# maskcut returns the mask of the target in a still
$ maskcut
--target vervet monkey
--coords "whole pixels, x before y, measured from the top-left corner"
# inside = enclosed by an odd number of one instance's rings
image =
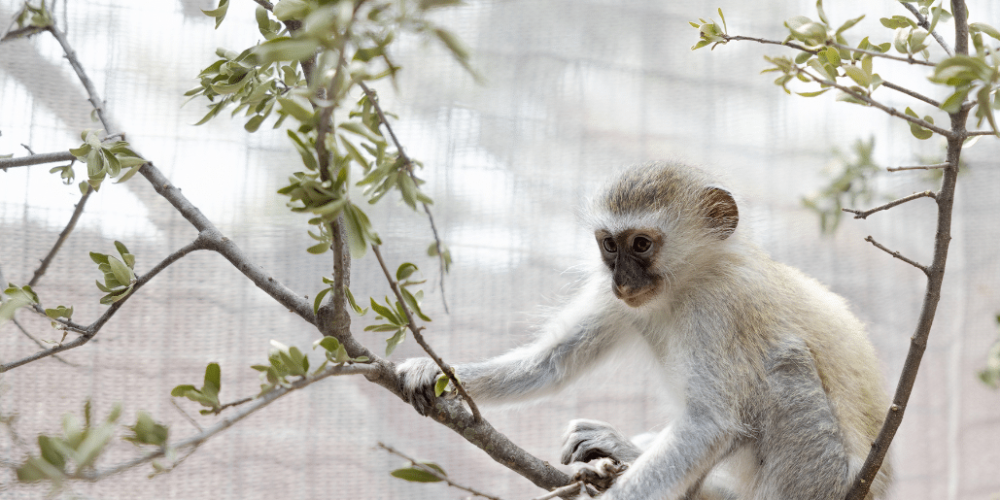
[[[737,229],[740,214],[733,196],[698,169],[676,163],[652,163],[623,170],[592,202],[583,219],[593,229],[603,263],[580,287],[574,298],[547,322],[538,341],[487,361],[456,365],[457,376],[476,402],[513,402],[552,394],[608,358],[649,353],[657,382],[648,388],[672,399],[681,410],[643,452],[606,423],[581,420],[571,422],[562,453],[563,463],[606,457],[632,464],[601,497],[607,499],[743,498],[765,500],[841,499],[846,495],[881,426],[888,405],[877,360],[860,321],[849,311],[844,300],[798,270],[773,261]],[[420,413],[425,414],[434,403],[433,385],[440,372],[431,359],[410,359],[397,366],[405,394]],[[891,476],[888,461],[875,478],[868,499],[884,498]]]

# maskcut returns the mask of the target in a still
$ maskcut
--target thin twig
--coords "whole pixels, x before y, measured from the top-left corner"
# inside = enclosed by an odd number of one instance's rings
[[[22,143],[20,144],[31,156],[35,155],[35,154],[31,147],[26,144]]]
[[[95,192],[92,186],[88,185],[87,191],[81,196],[69,221],[65,227],[60,233],[56,241],[48,253],[35,271],[28,285],[34,287],[52,262],[64,243],[70,235],[82,214],[85,206],[90,196]]]
[[[923,170],[944,169],[949,167],[951,165],[948,163],[943,163],[939,164],[919,166],[911,166],[889,167],[888,166],[887,171],[892,172],[911,170]]]
[[[109,134],[113,134],[118,133],[112,127],[104,112],[104,106],[92,81],[88,78],[73,49],[66,38],[64,33],[52,24],[46,28],[57,40],[61,46],[67,59],[87,91],[89,100],[105,130]]]
[[[922,15],[916,7],[906,2],[899,2],[915,16],[918,22],[918,25],[926,30],[930,30],[930,24],[926,17]],[[936,31],[929,31],[932,36],[939,44],[949,56],[953,55],[950,48],[942,36]]]
[[[584,481],[578,481],[555,489],[544,495],[531,499],[534,500],[549,500],[558,497],[566,498],[575,496],[581,489],[586,487]]]
[[[828,41],[827,45],[843,50],[847,50],[857,53],[903,62],[910,64],[921,65],[933,67],[937,64],[928,61],[924,61],[916,59],[911,55],[904,57],[894,56],[886,53],[851,47],[834,42]]]
[[[254,0],[255,2],[263,7],[269,11],[273,11],[273,5],[267,0]]]
[[[38,33],[46,31],[46,27],[28,26],[7,32],[0,40],[0,43],[24,37],[29,37]]]
[[[27,331],[27,330],[16,318],[12,318],[12,321],[16,326],[22,333],[24,335],[34,342],[39,348],[46,349],[47,347],[46,345],[37,339]],[[54,355],[53,358],[62,363],[69,366],[74,367],[79,367],[79,365],[70,362],[57,355]]]
[[[928,190],[923,192],[913,194],[893,201],[888,203],[865,211],[861,211],[845,208],[841,209],[845,212],[855,214],[855,219],[865,219],[874,213],[892,208],[902,204],[919,198],[926,197],[935,198],[935,195],[932,191]]]
[[[329,376],[367,374],[373,370],[370,366],[362,364],[349,364],[332,366],[321,373],[304,378],[290,384],[290,387],[279,387],[259,398],[255,403],[241,411],[226,418],[202,432],[170,446],[173,450],[179,450],[199,445],[243,419],[251,415],[281,397],[295,391],[306,387]],[[165,455],[165,449],[160,449],[112,467],[98,471],[80,473],[69,478],[78,479],[94,482],[143,464]]]
[[[997,135],[997,133],[991,130],[987,130],[989,131],[977,131],[967,132],[965,137],[980,136],[993,135]]]
[[[380,119],[380,124],[384,125],[400,156],[407,168],[407,172],[416,185],[417,179],[414,173],[414,166],[411,159],[405,153],[402,145],[396,136],[380,105],[377,94],[362,81],[358,84],[368,97]],[[441,291],[443,307],[447,315],[449,312],[445,290],[445,282],[446,264],[442,241],[437,230],[435,222],[429,206],[425,203],[420,202],[428,218],[435,242],[435,246],[439,262],[439,284]]]
[[[853,97],[887,113],[892,116],[897,117],[933,131],[947,138],[951,138],[955,136],[954,132],[938,127],[922,119],[913,117],[882,104],[863,94],[856,92],[849,88],[832,81],[817,77],[805,70],[799,69],[798,71],[820,84],[833,87],[846,93]]]
[[[97,334],[103,326],[130,297],[134,296],[141,287],[147,283],[161,271],[174,262],[193,251],[205,248],[206,244],[205,240],[200,237],[193,242],[173,253],[158,264],[145,275],[138,277],[130,293],[113,304],[92,324],[85,327],[67,320],[58,319],[54,320],[64,325],[67,329],[81,333],[81,336],[67,343],[63,343],[52,348],[44,350],[10,363],[0,365],[0,374],[23,365],[85,344]],[[36,305],[36,310],[44,314],[44,310],[41,305]]]
[[[458,391],[469,406],[473,416],[474,422],[479,422],[483,419],[476,405],[456,376],[453,369],[439,357],[425,340],[420,332],[422,328],[418,328],[409,307],[403,297],[397,283],[388,269],[377,245],[372,245],[373,251],[381,267],[388,282],[404,312],[408,323],[407,325],[418,343],[439,367]]]
[[[816,50],[809,49],[799,44],[792,42],[781,42],[773,40],[743,36],[732,36],[725,34],[718,35],[726,40],[726,42],[733,41],[753,41],[758,43],[785,46],[804,52],[810,53],[815,55],[819,52]]]
[[[189,415],[185,410],[178,405],[175,398],[171,397],[170,400],[171,403],[183,417],[187,420],[200,432],[205,430],[198,424],[196,420]]]
[[[421,462],[381,442],[377,442],[378,446],[388,452],[409,461],[413,466],[432,475],[450,486],[473,494],[473,495],[493,500],[502,500],[498,497],[481,492],[469,487],[456,483],[436,469],[432,468]]]
[[[898,251],[891,250],[877,242],[870,235],[865,238],[865,241],[869,242],[876,247],[892,256],[909,264],[919,269],[925,273],[928,273],[928,268],[904,256]]]
[[[940,103],[937,101],[911,90],[892,83],[888,81],[883,80],[882,85],[886,87],[908,95],[936,107],[940,107]]]
[[[247,397],[242,399],[222,405],[217,409],[213,410],[213,414],[217,415],[227,408],[232,407],[238,406],[249,402],[253,400],[253,397]]]
[[[67,151],[63,152],[58,152],[37,154],[19,157],[0,159],[0,169],[5,171],[9,168],[29,166],[37,165],[41,164],[75,160],[75,157]]]

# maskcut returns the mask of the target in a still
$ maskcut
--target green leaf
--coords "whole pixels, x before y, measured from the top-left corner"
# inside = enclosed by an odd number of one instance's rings
[[[220,0],[219,4],[217,8],[212,10],[201,10],[206,15],[215,18],[215,28],[217,29],[224,19],[226,15],[228,7],[228,0]]]
[[[260,115],[255,115],[248,120],[245,124],[244,127],[246,131],[252,133],[257,131],[264,120],[266,116]]]
[[[134,272],[118,259],[110,255],[108,259],[112,271],[116,280],[123,285],[127,285],[134,280]]]
[[[849,20],[844,23],[836,30],[835,35],[839,35],[848,29],[849,29],[855,25],[863,19],[864,19],[865,15],[860,16]]]
[[[449,378],[444,374],[440,374],[436,382],[434,391],[436,396],[439,397],[444,393],[448,386],[450,382]]]
[[[986,34],[995,39],[1000,40],[1000,31],[988,24],[979,22],[974,22],[969,24],[970,31],[977,32],[981,32]]]
[[[273,7],[273,13],[279,21],[296,20],[304,19],[310,13],[310,5],[304,0],[282,0]]]
[[[260,64],[265,65],[278,61],[299,61],[311,58],[320,46],[320,42],[312,38],[305,38],[293,39],[286,37],[277,37],[258,46],[254,49],[254,53],[257,57]],[[280,5],[291,0],[283,0],[278,4]]]
[[[405,340],[406,332],[406,328],[401,327],[393,336],[386,340],[387,344],[386,351],[386,356],[390,356],[397,346]]]
[[[846,74],[860,86],[867,87],[871,84],[871,77],[864,71],[862,69],[855,66],[844,66],[843,68]]]
[[[405,325],[406,321],[398,317],[391,309],[376,302],[374,298],[370,298],[371,308],[381,317],[398,326]]]
[[[417,266],[409,262],[405,262],[399,266],[396,273],[396,277],[397,281],[404,281],[416,271],[418,270]]]
[[[718,8],[718,13],[723,24],[725,33],[726,32],[728,32],[725,19],[721,8]]]
[[[140,411],[137,416],[137,420],[134,425],[127,428],[133,433],[124,437],[124,439],[137,445],[146,444],[158,446],[162,446],[166,444],[169,434],[167,426],[155,422],[149,414],[144,411]]]
[[[959,88],[941,103],[940,108],[941,109],[949,113],[954,113],[958,112],[965,101],[971,89],[968,86]]]
[[[314,309],[314,314],[318,314],[318,309],[320,308],[323,298],[331,291],[330,287],[319,291],[314,300],[313,311]]]
[[[324,253],[330,249],[330,242],[323,242],[318,244],[311,246],[307,248],[307,252],[313,254],[319,255]]]
[[[313,343],[313,350],[317,347],[323,347],[327,351],[332,353],[337,351],[339,349],[340,345],[339,341],[335,338],[330,336],[325,336]]]
[[[347,298],[350,305],[355,312],[360,315],[365,315],[369,309],[366,308],[362,309],[357,303],[353,294],[348,287],[345,286],[345,294]]]
[[[408,481],[413,482],[430,483],[443,481],[442,479],[426,471],[415,466],[393,470],[390,474],[394,477]],[[438,471],[442,476],[446,476],[443,469],[439,465],[428,462],[420,462]]]
[[[841,60],[839,51],[834,47],[828,47],[825,52],[826,52],[826,56],[829,63],[838,68],[841,64]]]
[[[219,364],[214,362],[207,365],[204,376],[204,385],[202,392],[209,396],[209,397],[216,398],[221,388],[221,370]]]
[[[795,92],[799,95],[805,97],[815,97],[823,94],[830,90],[830,88],[826,88],[818,91],[812,92]]]

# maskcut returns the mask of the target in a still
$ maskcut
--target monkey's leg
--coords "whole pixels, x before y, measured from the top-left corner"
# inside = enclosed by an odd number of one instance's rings
[[[824,391],[812,357],[805,345],[790,345],[779,349],[772,358],[768,374],[769,406],[756,447],[757,456],[760,461],[758,472],[760,476],[754,498],[765,499],[802,500],[842,499],[851,485],[850,457],[836,416]]]

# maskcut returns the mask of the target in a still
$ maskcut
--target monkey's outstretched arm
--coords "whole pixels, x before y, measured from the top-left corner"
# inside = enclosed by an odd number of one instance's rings
[[[686,498],[687,492],[696,491],[701,482],[717,463],[730,453],[739,435],[734,425],[728,424],[729,420],[716,410],[689,405],[684,415],[659,434],[649,449],[643,453],[601,498],[605,500],[634,500],[652,498]]]
[[[603,290],[591,281],[585,285],[579,294],[545,325],[538,341],[487,361],[456,365],[456,373],[470,395],[479,402],[509,402],[539,397],[554,392],[575,378],[598,360],[614,351],[614,345],[631,335],[624,331],[624,321],[615,321],[615,312],[597,308],[598,304],[614,304],[606,298],[599,297]],[[426,414],[434,400],[433,385],[440,372],[430,359],[424,358],[412,358],[398,365],[397,370],[403,382],[403,391],[421,414]]]

